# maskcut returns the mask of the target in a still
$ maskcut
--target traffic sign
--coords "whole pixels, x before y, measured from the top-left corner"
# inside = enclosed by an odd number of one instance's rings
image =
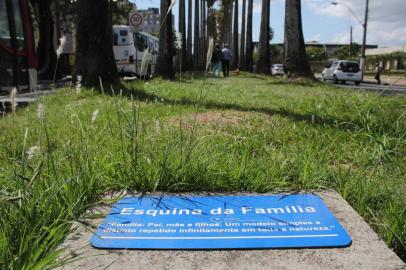
[[[119,248],[150,249],[244,249],[267,248],[304,248],[327,247],[345,247],[351,245],[351,238],[319,197],[309,194],[298,194],[294,195],[244,196],[164,196],[128,197],[116,203],[104,222],[98,229],[90,242],[94,247],[112,249]]]
[[[130,27],[134,28],[138,30],[142,27],[144,20],[143,14],[138,12],[136,12],[131,14],[130,13],[129,19],[129,23]]]
[[[143,13],[135,12],[133,13],[131,13],[128,21],[130,26],[133,31],[142,31],[142,29],[144,25],[144,16],[141,14]]]
[[[130,15],[130,20],[129,22],[131,26],[138,27],[141,25],[142,25],[143,21],[143,15],[140,13],[134,13]]]

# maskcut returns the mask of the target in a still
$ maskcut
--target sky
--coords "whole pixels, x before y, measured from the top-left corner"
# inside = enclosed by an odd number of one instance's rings
[[[317,41],[323,43],[349,43],[350,37],[350,27],[353,26],[353,41],[362,44],[362,39],[363,29],[362,24],[364,20],[365,8],[365,4],[366,0],[334,0],[339,4],[335,5],[331,4],[332,0],[302,0],[302,16],[305,41]],[[402,46],[406,46],[406,0],[369,0],[369,15],[367,31],[367,44],[379,45],[381,47]],[[275,36],[272,43],[278,43],[283,42],[284,30],[284,0],[271,0],[271,13],[270,26],[275,30]],[[253,40],[257,41],[259,37],[261,6],[262,0],[254,0],[253,21]],[[159,0],[133,0],[139,9],[151,7],[159,7]],[[178,26],[178,3],[176,3],[173,10],[175,17],[175,26]],[[242,0],[239,0],[241,16],[241,4]]]

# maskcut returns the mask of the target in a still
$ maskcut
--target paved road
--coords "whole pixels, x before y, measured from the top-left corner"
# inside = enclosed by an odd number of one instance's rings
[[[399,86],[385,85],[383,84],[379,85],[370,83],[366,82],[368,83],[361,83],[361,84],[357,86],[352,83],[340,84],[336,84],[335,86],[343,88],[348,88],[352,89],[369,91],[382,92],[382,94],[406,94],[406,86]],[[325,82],[328,83],[332,83],[330,82]]]
[[[382,92],[382,94],[406,94],[406,78],[388,77],[381,77],[382,84],[377,86],[376,81],[373,77],[364,76],[364,82],[359,85],[358,86],[351,82],[348,82],[344,84],[336,84],[335,86],[343,88],[354,89],[358,90],[369,91]],[[316,74],[316,79],[321,79],[321,74]],[[327,81],[324,83],[333,84],[332,81]]]

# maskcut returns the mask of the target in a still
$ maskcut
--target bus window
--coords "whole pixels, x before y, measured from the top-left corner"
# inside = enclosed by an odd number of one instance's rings
[[[154,49],[154,45],[152,40],[149,40],[148,45],[149,45],[148,48],[149,46],[149,50],[151,53]]]
[[[145,47],[143,48],[148,50],[149,49],[148,42],[148,38],[146,36],[142,36],[144,46]]]
[[[143,52],[146,47],[145,45],[144,38],[143,36],[138,33],[136,33],[134,34],[135,38],[135,41],[136,47],[138,51]]]
[[[154,44],[154,52],[153,50],[154,54],[156,54],[158,53],[158,42],[155,41]]]
[[[13,79],[11,71],[12,69],[12,56],[8,53],[7,49],[11,47],[11,36],[9,27],[7,9],[5,0],[0,0],[0,87],[5,86],[11,86],[13,83]]]
[[[5,89],[16,86],[18,90],[23,89],[33,89],[36,79],[35,72],[29,75],[35,67],[34,37],[32,27],[31,16],[27,0],[14,1],[6,0],[0,0],[0,88]]]
[[[117,33],[114,33],[113,36],[113,45],[116,46],[118,45],[118,37]]]
[[[8,47],[10,47],[10,32],[9,28],[6,4],[5,0],[0,0],[0,42],[1,42]]]
[[[128,37],[128,31],[126,30],[121,30],[119,31],[120,39],[120,45],[127,45],[129,44]]]
[[[20,7],[19,1],[12,1],[13,5],[14,15],[15,27],[16,35],[17,49],[18,51],[22,51],[25,50],[25,43],[24,30],[22,14]]]

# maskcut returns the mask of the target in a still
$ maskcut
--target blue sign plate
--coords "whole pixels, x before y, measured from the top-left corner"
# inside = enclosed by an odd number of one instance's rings
[[[204,197],[180,196],[164,196],[130,197],[123,199],[116,203],[102,225],[98,229],[91,241],[92,246],[97,248],[120,249],[235,249],[280,248],[337,247],[345,247],[351,245],[351,239],[344,229],[324,204],[319,197],[309,194],[299,195],[243,196],[208,196]]]

